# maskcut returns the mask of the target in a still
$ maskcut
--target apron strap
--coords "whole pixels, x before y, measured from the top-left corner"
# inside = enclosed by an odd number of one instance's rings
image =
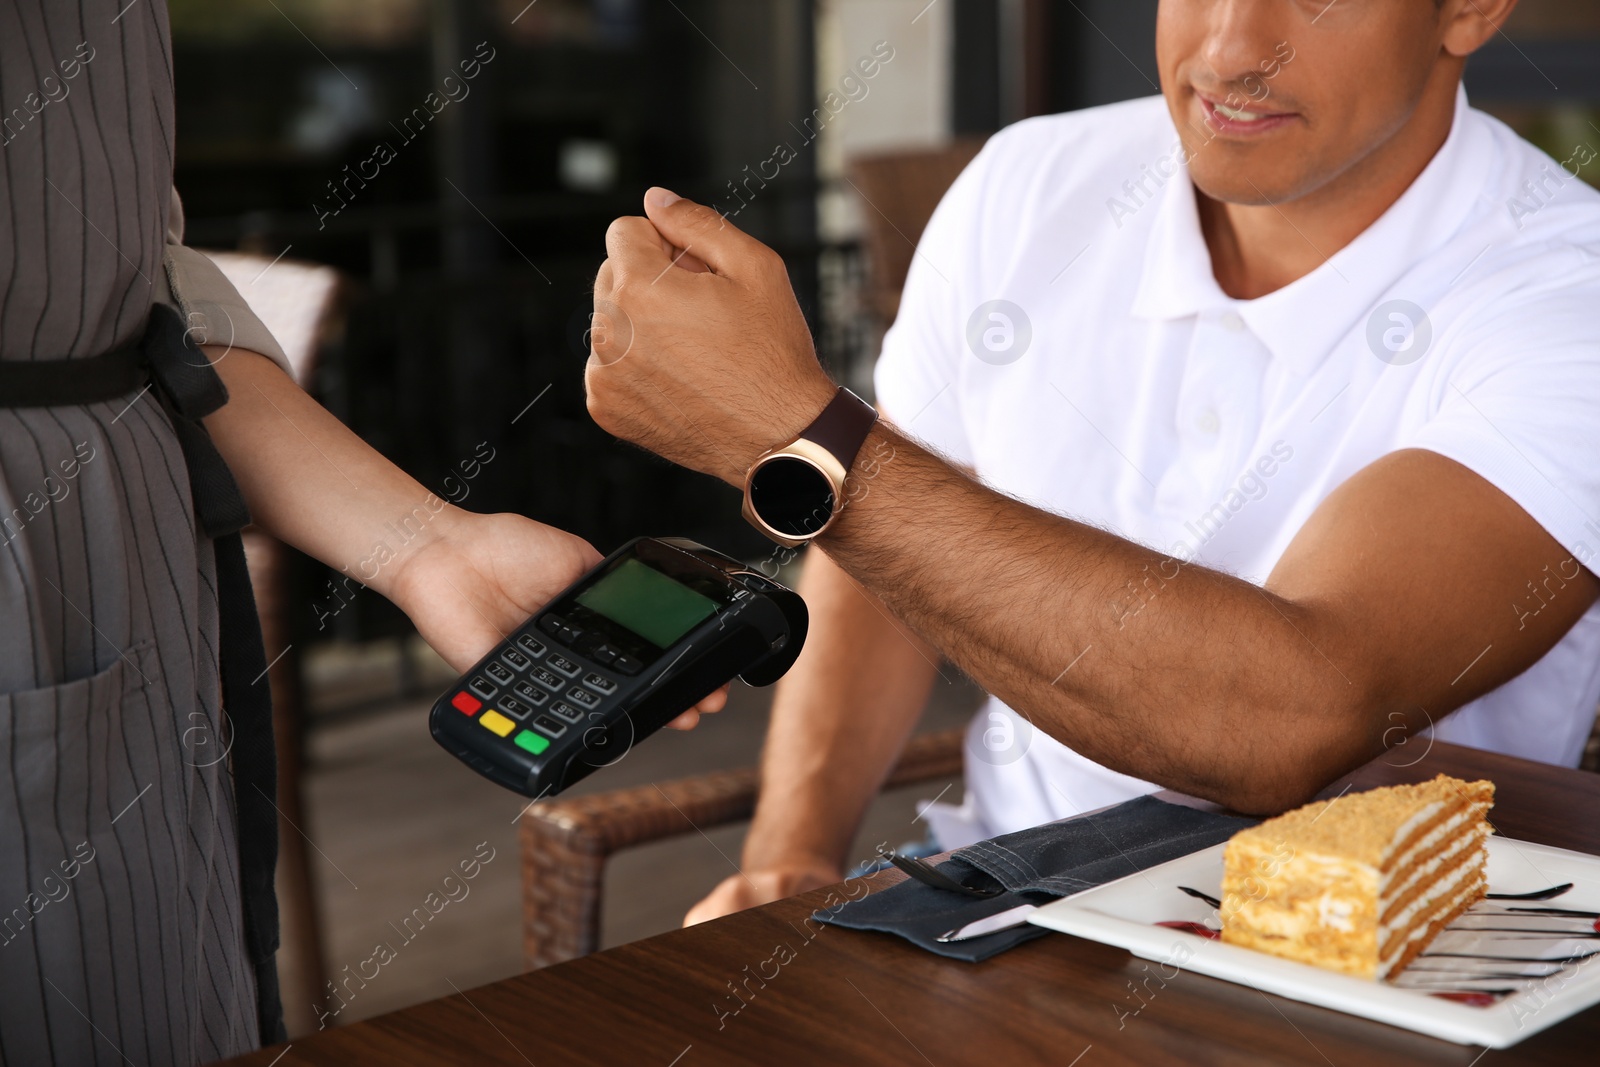
[[[97,356],[67,361],[0,361],[0,408],[24,408],[85,405],[119,398],[140,389],[149,380],[140,346],[135,345]]]
[[[199,420],[227,403],[228,392],[210,362],[194,343],[178,312],[169,305],[155,304],[141,347],[151,380],[177,434],[189,474],[197,526],[213,542],[218,580],[220,661],[223,711],[232,725],[232,758],[242,901],[246,943],[255,972],[260,1039],[265,1046],[285,1040],[275,955],[280,942],[274,878],[278,851],[277,778],[271,702],[261,630],[239,530],[250,523],[249,511],[228,466]]]

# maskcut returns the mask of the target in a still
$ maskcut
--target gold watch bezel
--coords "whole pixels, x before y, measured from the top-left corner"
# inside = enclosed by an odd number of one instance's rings
[[[744,481],[743,517],[770,539],[785,547],[795,548],[805,545],[827,530],[838,516],[844,496],[847,472],[834,454],[816,442],[801,437],[779,448],[771,450],[759,457],[747,470]],[[765,465],[778,458],[786,458],[798,460],[818,471],[831,484],[834,506],[826,521],[816,530],[802,537],[796,537],[778,532],[765,522],[754,510],[751,498],[751,486],[755,476]]]

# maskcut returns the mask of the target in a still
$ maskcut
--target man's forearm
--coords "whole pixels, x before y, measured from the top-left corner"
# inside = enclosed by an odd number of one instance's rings
[[[808,863],[842,870],[851,840],[863,813],[923,710],[935,675],[937,653],[891,618],[880,602],[818,551],[808,555],[800,587],[814,621],[801,658],[778,685],[762,766],[762,793],[744,852],[744,868],[754,870]]]
[[[1298,763],[1306,750],[1324,750],[1333,764],[1349,762],[1363,738],[1351,742],[1347,711],[1363,698],[1357,686],[1316,649],[1302,610],[1248,582],[1176,560],[1083,524],[1036,509],[980,485],[882,426],[897,456],[819,541],[832,557],[990,691],[1077,751],[1116,770],[1245,807],[1273,807],[1284,800],[1264,782],[1282,782],[1293,793],[1309,780]],[[1264,718],[1261,708],[1291,712]]]

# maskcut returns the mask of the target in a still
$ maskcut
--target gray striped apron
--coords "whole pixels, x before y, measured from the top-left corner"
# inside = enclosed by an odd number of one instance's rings
[[[199,521],[211,509],[204,479],[192,480],[183,442],[190,420],[175,412],[192,384],[53,406],[7,406],[47,376],[82,387],[109,371],[98,355],[135,346],[160,299],[173,159],[172,61],[164,0],[6,0],[0,4],[0,457],[0,1064],[192,1064],[242,1053],[260,1045],[272,987],[256,979],[271,943],[267,909],[244,914],[251,851],[262,843],[236,806],[235,770],[250,773],[234,731],[239,670],[225,618],[238,610],[219,600],[219,547]]]
[[[279,942],[273,879],[277,853],[276,776],[267,667],[240,531],[250,520],[241,492],[199,420],[227,403],[227,391],[206,357],[196,348],[179,313],[168,305],[155,305],[141,345],[82,360],[0,362],[0,407],[15,409],[78,406],[121,400],[136,403],[135,393],[153,389],[177,437],[187,468],[197,527],[213,545],[219,609],[220,674],[225,721],[215,733],[203,727],[203,738],[186,729],[177,739],[177,749],[228,760],[233,772],[242,911],[246,943],[255,972],[257,1022],[263,1044],[284,1039],[274,956]],[[62,901],[96,856],[91,836],[40,885],[45,893],[30,893],[12,917],[0,918],[0,950],[7,947],[62,893]],[[26,833],[31,816],[15,789],[18,821]],[[12,731],[26,714],[12,695]],[[134,679],[123,677],[127,689],[134,688]],[[102,696],[118,696],[102,685]],[[79,687],[87,697],[94,684]],[[64,694],[51,693],[53,703]]]

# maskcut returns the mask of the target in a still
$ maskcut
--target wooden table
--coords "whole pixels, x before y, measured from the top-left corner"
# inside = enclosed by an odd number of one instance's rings
[[[1137,1015],[1123,1019],[1141,963],[1124,950],[1063,935],[1040,938],[978,965],[942,959],[888,935],[803,924],[829,897],[823,890],[662,935],[291,1043],[234,1061],[261,1067],[305,1064],[642,1065],[696,1067],[707,1064],[946,1065],[1268,1064],[1405,1065],[1593,1064],[1600,1061],[1600,1007],[1590,1009],[1503,1052],[1461,1046],[1185,971],[1157,993]],[[1330,788],[1330,795],[1352,780],[1357,788],[1424,779],[1440,772],[1497,782],[1493,822],[1507,836],[1600,855],[1600,776],[1438,743],[1409,768],[1377,761]],[[1395,763],[1415,759],[1416,742],[1387,754]],[[891,871],[871,880],[880,889],[902,877]]]

